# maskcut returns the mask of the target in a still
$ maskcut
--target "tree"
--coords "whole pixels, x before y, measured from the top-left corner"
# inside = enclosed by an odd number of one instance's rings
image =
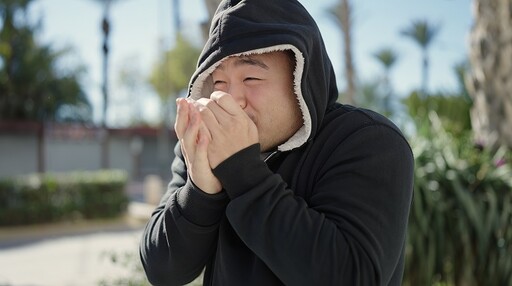
[[[385,72],[384,76],[384,80],[386,84],[390,85],[390,71],[394,66],[396,63],[398,59],[398,55],[397,54],[393,49],[389,48],[384,48],[380,50],[378,50],[375,54],[374,52],[374,56],[383,67]]]
[[[512,33],[512,0],[497,0],[493,1],[483,0],[474,0],[474,24],[470,36],[470,57],[471,73],[467,78],[467,86],[470,94],[473,99],[473,106],[471,112],[471,121],[476,140],[480,143],[494,147],[502,144],[512,148],[512,45],[511,37]]]
[[[83,71],[83,67],[77,67],[69,70],[59,69],[59,60],[68,53],[70,49],[56,51],[49,45],[43,44],[37,41],[37,34],[41,28],[40,24],[34,24],[29,20],[27,12],[32,0],[10,0],[0,2],[0,120],[47,121],[67,121],[90,122],[92,118],[92,108],[80,84],[80,78]]]
[[[103,42],[102,46],[103,68],[102,90],[103,98],[102,118],[101,151],[101,167],[105,169],[109,168],[110,163],[109,160],[109,136],[107,128],[107,117],[109,98],[109,53],[110,51],[109,42],[111,26],[110,15],[110,9],[112,4],[118,0],[94,0],[102,5],[103,11],[103,15],[100,27],[101,27]]]
[[[430,47],[438,33],[440,29],[439,26],[435,26],[429,23],[425,20],[417,20],[413,21],[409,27],[401,31],[402,35],[409,38],[415,42],[421,48],[422,54],[422,73],[421,91],[423,95],[427,94],[428,79],[429,67],[429,61],[428,52]]]
[[[77,68],[70,70],[58,69],[58,60],[70,50],[54,51],[51,46],[39,43],[35,38],[40,29],[40,24],[33,24],[29,20],[27,11],[33,0],[4,0],[0,4],[0,120],[35,121],[40,122],[37,134],[37,167],[39,172],[45,172],[44,131],[44,121],[67,121],[90,122],[92,118],[92,108],[79,82],[80,75],[83,69]]]
[[[377,111],[377,112],[384,113],[385,107],[384,99],[385,97],[380,86],[380,82],[376,80],[365,82],[361,82],[357,91],[357,97],[356,104],[361,107]]]
[[[336,5],[329,10],[329,13],[335,17],[336,21],[340,28],[342,32],[342,36],[344,45],[344,68],[347,85],[347,88],[345,93],[346,97],[345,102],[349,104],[354,104],[355,100],[356,86],[356,75],[355,68],[353,63],[352,42],[352,30],[353,20],[352,15],[353,7],[349,1],[350,0],[340,0]]]
[[[131,56],[123,60],[121,65],[119,74],[117,76],[117,81],[124,92],[125,97],[120,103],[126,107],[129,107],[129,125],[143,125],[148,123],[144,121],[143,114],[143,98],[145,95],[142,89],[144,88],[145,82],[144,76],[141,71],[137,57]]]
[[[149,79],[149,83],[164,102],[170,99],[176,98],[180,92],[187,88],[190,79],[196,68],[196,63],[200,52],[198,48],[194,46],[186,39],[183,36],[179,35],[173,49],[163,52],[160,56],[160,58],[154,66]]]
[[[388,115],[392,113],[391,103],[393,92],[390,81],[390,72],[392,68],[396,63],[398,59],[398,55],[390,48],[383,48],[375,53],[374,56],[383,67],[384,69],[384,76],[383,80],[385,97],[384,102],[384,113]]]
[[[158,147],[161,160],[160,164],[160,168],[162,176],[168,174],[169,136],[169,130],[168,125],[173,118],[171,115],[171,106],[174,106],[174,100],[178,97],[181,92],[187,88],[189,80],[195,70],[200,51],[182,36],[178,34],[174,48],[161,53],[157,62],[153,68],[149,80],[150,85],[156,92],[159,96],[162,102],[162,116],[163,120],[161,126]]]
[[[465,59],[457,63],[453,66],[454,72],[456,76],[459,87],[459,92],[468,102],[472,103],[472,100],[469,94],[468,89],[466,85],[466,78],[469,74],[470,70],[470,65],[469,61],[466,57]]]

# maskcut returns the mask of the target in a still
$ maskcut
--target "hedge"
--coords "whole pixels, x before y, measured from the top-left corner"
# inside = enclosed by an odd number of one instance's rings
[[[35,174],[0,180],[0,226],[10,226],[54,222],[66,220],[104,218],[110,218],[118,216],[125,212],[128,202],[128,198],[124,191],[127,181],[127,176],[124,171],[116,170],[103,170],[105,171],[78,172],[55,174]]]

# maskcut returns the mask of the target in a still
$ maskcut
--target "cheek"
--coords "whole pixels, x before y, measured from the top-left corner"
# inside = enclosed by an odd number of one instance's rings
[[[249,108],[248,112],[255,112],[259,121],[269,124],[283,124],[283,121],[289,122],[290,119],[298,116],[302,117],[298,102],[295,95],[290,90],[278,85],[262,87],[252,87],[246,90],[246,98]]]

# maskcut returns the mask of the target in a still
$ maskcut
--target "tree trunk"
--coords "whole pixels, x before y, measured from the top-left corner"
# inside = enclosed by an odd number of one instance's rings
[[[347,85],[346,96],[345,102],[348,104],[355,104],[355,69],[353,64],[352,43],[352,7],[349,2],[349,0],[342,0],[341,5],[340,17],[342,33],[343,33],[344,47],[345,73]]]
[[[422,78],[421,89],[422,97],[424,98],[427,96],[428,92],[428,80],[429,64],[429,60],[426,48],[424,51],[423,49],[422,69]]]
[[[475,20],[470,37],[470,61],[472,72],[466,80],[469,93],[474,100],[471,116],[472,125],[477,142],[484,145],[495,147],[501,144],[507,145],[512,149],[512,0],[474,0],[473,7]]]
[[[109,97],[108,81],[109,55],[109,42],[110,24],[109,15],[110,1],[106,1],[104,5],[104,14],[101,26],[103,34],[103,44],[102,48],[103,54],[103,81],[102,85],[103,103],[102,117],[101,150],[101,169],[108,169],[110,166],[109,137],[109,134],[107,126],[107,120]]]

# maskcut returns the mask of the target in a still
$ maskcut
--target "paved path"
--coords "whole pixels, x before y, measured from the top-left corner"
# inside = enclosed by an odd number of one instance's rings
[[[11,229],[0,228],[0,286],[97,286],[100,280],[112,281],[117,278],[128,277],[134,273],[132,269],[111,261],[109,253],[115,253],[120,255],[129,254],[134,255],[133,263],[138,263],[138,244],[145,220],[139,218],[148,213],[140,214],[140,208],[134,212],[133,205],[130,218],[116,221],[76,224],[64,224]],[[138,214],[139,219],[133,219]]]

